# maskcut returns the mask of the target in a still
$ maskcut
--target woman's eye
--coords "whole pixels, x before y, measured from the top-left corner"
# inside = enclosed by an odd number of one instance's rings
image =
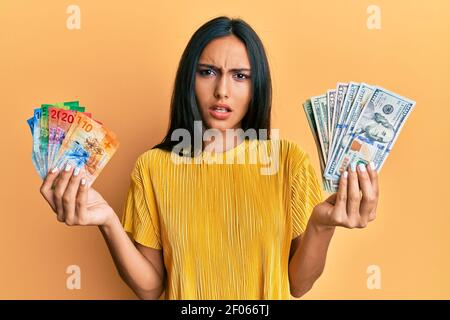
[[[241,73],[237,73],[236,76],[239,80],[243,80],[251,78],[249,77],[251,76]]]
[[[209,69],[202,69],[204,70],[199,70],[200,75],[204,76],[208,76],[212,74],[213,74],[213,70]]]
[[[201,76],[208,76],[215,75],[215,71],[211,69],[199,69],[198,72]],[[250,76],[246,74],[241,73],[237,73],[233,75],[239,80],[245,80],[250,78]]]

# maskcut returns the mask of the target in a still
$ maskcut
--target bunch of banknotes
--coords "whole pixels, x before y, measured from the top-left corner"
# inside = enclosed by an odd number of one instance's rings
[[[324,94],[312,97],[303,103],[304,110],[315,140],[319,155],[323,180],[324,190],[332,193],[337,191],[340,176],[349,165],[362,163],[367,164],[372,161],[379,172],[399,135],[400,131],[414,107],[416,102],[378,86],[371,85],[364,83],[348,82],[350,83],[338,83],[335,89],[330,89]]]
[[[33,141],[32,152],[32,162],[41,179],[45,178],[49,170],[56,167],[60,170],[69,164],[74,168],[85,168],[86,184],[90,187],[118,148],[119,143],[115,134],[104,126],[100,121],[93,119],[90,113],[85,112],[85,107],[79,105],[79,101],[71,101],[52,104],[44,104],[39,108],[34,109],[34,114],[27,121],[31,131]]]

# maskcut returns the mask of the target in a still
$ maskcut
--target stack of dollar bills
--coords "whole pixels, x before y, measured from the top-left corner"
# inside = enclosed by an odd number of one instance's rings
[[[330,89],[324,94],[312,97],[303,103],[304,110],[318,149],[323,179],[323,186],[326,191],[332,193],[337,191],[340,176],[349,165],[362,163],[367,164],[372,161],[379,172],[399,135],[400,131],[414,107],[416,102],[378,86],[371,85],[364,83],[348,82],[350,83],[338,83],[335,89]]]
[[[100,122],[92,118],[90,113],[85,112],[85,107],[79,105],[79,101],[71,101],[52,104],[44,104],[39,108],[34,109],[34,114],[27,121],[31,131],[33,141],[32,152],[32,162],[41,179],[44,179],[48,171],[56,167],[60,170],[69,164],[74,168],[85,168],[86,182],[90,187],[118,148],[119,144],[115,134],[109,130]]]

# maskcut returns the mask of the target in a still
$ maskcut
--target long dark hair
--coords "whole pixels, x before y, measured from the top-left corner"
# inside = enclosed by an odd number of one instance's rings
[[[270,72],[267,57],[262,42],[254,30],[246,22],[238,18],[232,19],[222,16],[213,19],[202,25],[193,35],[187,45],[180,59],[171,100],[170,124],[167,133],[162,142],[152,147],[170,151],[179,141],[172,141],[171,137],[174,130],[179,129],[187,129],[191,136],[191,157],[200,151],[194,149],[194,132],[199,130],[198,126],[194,126],[194,121],[202,121],[195,94],[195,77],[199,58],[206,45],[211,41],[217,38],[230,35],[235,35],[245,44],[249,58],[251,70],[252,97],[249,104],[249,108],[241,123],[241,127],[244,131],[248,129],[256,130],[257,137],[261,139],[270,139],[270,121],[272,98],[272,89]],[[259,129],[267,129],[267,134],[259,136]],[[202,136],[203,132],[197,132],[196,134]]]

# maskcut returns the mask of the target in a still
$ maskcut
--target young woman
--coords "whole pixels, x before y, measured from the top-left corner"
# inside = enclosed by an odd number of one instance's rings
[[[41,192],[57,215],[57,220],[68,225],[92,225],[99,226],[121,277],[140,299],[158,299],[164,291],[166,299],[290,299],[292,295],[298,298],[309,291],[324,269],[328,246],[336,226],[362,228],[375,218],[378,199],[377,172],[370,166],[351,166],[340,178],[338,191],[323,202],[321,188],[308,156],[299,146],[288,140],[275,140],[270,137],[271,83],[269,68],[263,45],[254,30],[242,20],[220,17],[207,22],[195,32],[182,55],[175,82],[171,105],[170,127],[162,142],[138,157],[131,175],[131,184],[121,220],[99,193],[87,187],[82,172],[69,167],[49,172],[41,187]],[[260,160],[276,161],[278,165],[268,173],[260,170],[270,162]],[[185,148],[177,149],[182,137]],[[200,145],[195,137],[200,135],[202,139]],[[214,132],[205,139],[208,130]],[[228,135],[233,130],[240,134]]]

